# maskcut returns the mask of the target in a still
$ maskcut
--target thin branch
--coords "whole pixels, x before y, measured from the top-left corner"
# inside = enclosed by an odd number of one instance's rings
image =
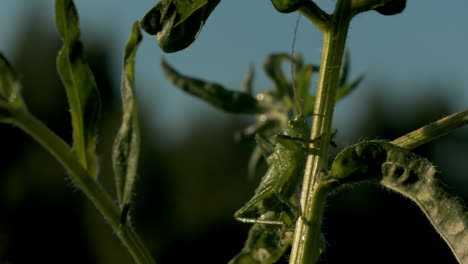
[[[137,264],[153,264],[155,263],[149,251],[130,225],[122,225],[120,221],[120,214],[119,209],[108,194],[104,190],[90,175],[76,158],[68,144],[63,139],[59,137],[40,121],[27,112],[18,111],[14,113],[14,117],[2,121],[19,127],[33,138],[55,157],[68,172],[70,176],[105,218],[121,241],[127,248]]]
[[[391,143],[404,148],[411,149],[415,148],[423,144],[433,140],[463,126],[468,125],[468,109],[462,111],[443,118],[418,129],[394,140]]]

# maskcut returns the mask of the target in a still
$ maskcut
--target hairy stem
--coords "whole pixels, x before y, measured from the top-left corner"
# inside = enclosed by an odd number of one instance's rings
[[[332,16],[326,31],[324,33],[322,55],[314,112],[315,116],[312,124],[311,139],[321,136],[321,139],[310,145],[311,152],[308,156],[304,177],[301,199],[302,218],[298,219],[296,224],[294,240],[289,264],[303,264],[315,263],[319,256],[319,243],[321,224],[323,213],[323,208],[326,196],[322,195],[322,190],[320,182],[320,176],[323,170],[327,169],[328,163],[329,145],[331,133],[331,127],[340,70],[348,30],[351,17],[350,6],[350,1],[346,0],[339,0],[337,4],[335,11]]]
[[[412,149],[417,147],[423,144],[433,140],[438,137],[442,136],[456,129],[468,124],[468,109],[462,111],[443,118],[436,121],[418,129],[396,139],[391,142],[391,143],[406,149]]]
[[[155,263],[151,255],[131,226],[127,225],[121,225],[119,220],[120,216],[120,212],[116,205],[103,189],[89,174],[83,167],[72,152],[70,146],[40,121],[26,111],[15,112],[15,116],[7,121],[19,127],[31,136],[55,157],[67,171],[74,181],[102,214],[108,222],[121,241],[126,246],[136,263],[147,264],[151,264]]]

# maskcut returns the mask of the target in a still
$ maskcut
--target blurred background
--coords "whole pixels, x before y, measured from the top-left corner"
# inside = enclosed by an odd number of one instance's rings
[[[251,197],[260,177],[247,179],[247,162],[254,142],[235,143],[232,135],[253,122],[253,117],[231,115],[217,110],[171,86],[162,76],[159,63],[163,56],[182,73],[221,83],[232,89],[239,89],[249,63],[256,67],[255,90],[259,92],[271,86],[261,69],[265,55],[274,52],[290,52],[296,14],[278,14],[268,1],[235,0],[222,2],[213,13],[196,42],[190,48],[175,54],[164,54],[158,47],[153,36],[146,35],[137,56],[136,75],[143,140],[135,207],[132,213],[135,226],[159,263],[225,263],[242,248],[250,225],[236,222],[231,215]],[[371,12],[359,16],[352,22],[348,43],[351,59],[351,78],[365,72],[367,78],[358,89],[336,106],[334,125],[338,130],[336,152],[346,146],[363,139],[393,139],[451,113],[466,109],[468,100],[468,16],[468,1],[455,0],[442,7],[440,0],[409,1],[404,14],[388,17]],[[131,258],[102,218],[52,157],[20,130],[0,123],[0,263],[132,263]],[[376,186],[364,185],[331,196],[325,215],[324,231],[329,245],[320,263],[456,263],[449,250],[416,205],[400,196]],[[12,63],[21,75],[24,97],[31,111],[62,137],[70,142],[71,126],[65,95],[55,70],[55,56],[61,45],[53,24],[53,1],[1,0],[0,5],[0,50]],[[119,126],[121,109],[119,93],[123,51],[133,21],[140,19],[156,2],[152,1],[100,1],[82,0],[76,2],[81,21],[82,35],[88,60],[95,74],[104,105],[98,147],[101,165],[100,182],[114,195],[110,156],[114,136]],[[434,162],[440,172],[439,179],[466,201],[468,194],[468,128],[462,128],[414,151]],[[320,63],[321,34],[303,18],[298,31],[296,50],[303,54],[307,62]],[[331,10],[336,1],[316,1],[327,10]]]

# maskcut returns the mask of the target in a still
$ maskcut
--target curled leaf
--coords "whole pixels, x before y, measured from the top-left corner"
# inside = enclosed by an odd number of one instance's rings
[[[121,126],[115,139],[112,158],[119,204],[122,211],[121,222],[125,221],[132,196],[136,178],[140,148],[140,135],[137,114],[137,104],[134,80],[134,66],[137,49],[142,39],[141,33],[138,27],[138,22],[134,22],[131,35],[125,47],[124,62],[124,70],[122,78],[122,84],[121,91],[123,106],[123,113]]]
[[[190,1],[184,0],[161,0],[149,11],[145,14],[140,23],[141,28],[149,34],[156,35],[158,44],[162,50],[168,53],[172,52],[176,52],[186,48],[197,38],[211,13],[221,0],[194,0]]]
[[[166,61],[162,60],[161,64],[164,73],[168,79],[170,81],[176,86],[188,93],[203,100],[217,108],[232,113],[258,113],[263,111],[255,98],[246,92],[228,90],[221,85],[216,83],[208,82],[182,75],[170,66]]]
[[[345,149],[337,155],[332,165],[332,169],[330,175],[331,178],[339,179],[343,183],[344,181],[355,182],[372,179],[381,175],[381,167],[387,158],[387,151],[382,142],[374,141],[370,141],[353,145]]]
[[[448,245],[459,262],[465,264],[468,260],[468,214],[464,206],[459,199],[447,192],[438,182],[435,177],[436,169],[430,162],[423,158],[414,154],[408,150],[401,148],[387,142],[377,141],[367,141],[348,147],[338,155],[332,165],[331,178],[338,179],[340,183],[355,182],[366,180],[373,181],[378,181],[384,186],[401,194],[414,201],[421,209],[437,231]]]
[[[56,26],[64,45],[59,52],[57,58],[57,70],[65,88],[69,104],[72,119],[73,135],[73,149],[82,164],[94,178],[97,174],[97,160],[95,149],[97,134],[97,128],[100,111],[100,100],[98,91],[93,74],[85,58],[82,43],[80,40],[80,32],[78,20],[78,15],[75,6],[71,0],[56,0],[55,6]]]
[[[443,186],[439,184],[435,177],[436,171],[435,167],[428,161],[420,157],[415,156],[408,152],[402,155],[402,149],[398,148],[391,148],[388,153],[389,158],[382,166],[382,173],[384,177],[381,183],[384,186],[406,196],[415,202],[421,209],[430,221],[436,230],[446,242],[459,262],[459,263],[468,263],[468,214],[461,201],[453,195],[447,192]]]

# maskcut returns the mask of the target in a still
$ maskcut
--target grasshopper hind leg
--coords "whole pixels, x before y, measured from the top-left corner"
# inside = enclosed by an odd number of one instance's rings
[[[269,186],[253,196],[251,200],[250,200],[241,208],[234,214],[236,220],[247,223],[271,224],[278,225],[284,224],[279,220],[272,220],[276,212],[271,211],[267,211],[263,213],[259,213],[260,215],[258,218],[245,216],[250,212],[254,211],[259,208],[259,204],[265,199],[271,196],[273,192],[273,186]]]
[[[249,201],[233,215],[236,219],[236,220],[247,223],[269,224],[278,225],[285,225],[287,226],[292,225],[292,219],[299,215],[300,209],[294,205],[277,191],[276,186],[272,185],[264,189],[258,193]],[[259,213],[259,217],[250,217],[245,215],[251,211],[260,210],[259,205],[263,200],[267,199],[273,195],[275,195],[281,203],[287,207],[290,213],[284,210],[278,213],[271,210],[265,211],[267,212]]]

